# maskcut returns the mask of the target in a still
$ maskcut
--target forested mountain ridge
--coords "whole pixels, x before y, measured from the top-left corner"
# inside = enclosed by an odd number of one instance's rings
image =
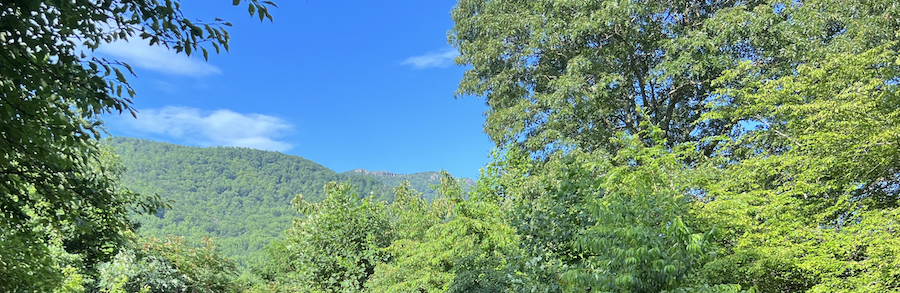
[[[213,237],[226,256],[244,263],[266,245],[289,228],[296,213],[289,202],[299,193],[308,201],[319,201],[323,195],[323,187],[329,181],[348,182],[357,188],[360,194],[382,197],[391,189],[379,181],[370,177],[340,174],[312,161],[296,156],[274,152],[232,147],[219,147],[199,148],[132,138],[114,137],[105,141],[115,150],[126,170],[122,177],[124,183],[133,191],[144,194],[158,194],[165,200],[171,201],[171,207],[153,215],[136,215],[136,220],[142,224],[141,231],[144,235],[160,237],[168,235],[177,235],[200,239],[207,236]]]
[[[360,172],[356,170],[340,173],[302,157],[275,152],[233,147],[194,147],[126,137],[115,137],[105,140],[118,155],[126,170],[121,177],[129,189],[142,194],[158,194],[164,200],[170,201],[171,208],[162,210],[154,215],[134,215],[141,224],[140,232],[144,235],[163,238],[168,235],[185,236],[195,241],[211,236],[225,256],[245,264],[258,261],[263,247],[283,234],[297,214],[290,203],[300,193],[306,201],[320,202],[324,195],[324,187],[328,182],[351,183],[360,195],[373,196],[379,200],[390,201],[394,198],[391,189],[406,180],[427,199],[433,199],[436,193],[429,186],[440,184],[440,172],[425,172],[410,174],[400,174],[383,171],[377,172]],[[472,179],[466,179],[467,184],[471,187]]]
[[[398,186],[404,181],[410,182],[410,186],[417,191],[423,193],[423,197],[427,200],[432,200],[437,196],[437,192],[430,187],[432,186],[439,185],[442,177],[440,172],[431,171],[408,174],[402,174],[385,171],[371,171],[359,168],[342,173],[353,176],[367,176],[376,179],[390,187],[394,187]],[[475,180],[468,178],[461,178],[464,189],[469,189],[475,185]]]

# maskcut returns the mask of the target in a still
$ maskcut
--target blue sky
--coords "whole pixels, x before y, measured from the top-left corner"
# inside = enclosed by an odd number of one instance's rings
[[[111,135],[136,137],[196,146],[238,146],[277,151],[304,157],[339,172],[360,168],[406,173],[444,169],[457,176],[476,178],[480,167],[487,163],[492,143],[482,131],[484,100],[476,97],[454,99],[453,94],[464,70],[451,62],[456,53],[447,43],[447,31],[453,26],[449,13],[455,1],[283,1],[272,11],[274,23],[249,17],[245,4],[236,7],[225,1],[183,1],[183,11],[192,19],[210,20],[219,17],[231,22],[231,52],[211,56],[208,64],[199,56],[188,58],[139,41],[105,45],[95,53],[127,62],[134,66],[138,77],[129,78],[136,91],[135,106],[139,112],[137,120],[129,115],[106,117]]]

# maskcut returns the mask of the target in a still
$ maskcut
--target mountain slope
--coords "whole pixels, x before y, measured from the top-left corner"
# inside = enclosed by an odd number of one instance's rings
[[[440,184],[441,173],[432,171],[409,174],[401,174],[384,171],[370,171],[363,169],[355,169],[342,173],[351,176],[362,176],[376,179],[390,187],[395,187],[400,185],[404,181],[409,181],[412,188],[419,192],[423,193],[423,197],[430,201],[438,194],[430,186]],[[474,186],[475,180],[468,178],[461,178],[464,189],[468,189]]]
[[[167,235],[186,236],[195,240],[210,236],[226,256],[244,264],[260,261],[262,248],[289,228],[295,214],[289,202],[299,193],[310,201],[318,201],[324,196],[323,187],[328,181],[351,182],[361,194],[382,197],[389,193],[390,188],[373,178],[340,174],[309,160],[296,156],[244,148],[224,147],[199,148],[131,138],[116,137],[106,141],[119,155],[122,163],[127,169],[122,178],[126,185],[135,192],[147,194],[159,194],[163,199],[172,201],[171,208],[154,215],[139,215],[135,217],[142,225],[140,232],[145,235],[160,237]]]

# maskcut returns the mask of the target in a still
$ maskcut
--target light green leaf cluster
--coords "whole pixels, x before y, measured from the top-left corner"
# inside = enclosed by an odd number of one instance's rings
[[[503,292],[508,286],[504,271],[507,256],[517,252],[515,232],[501,220],[497,202],[478,198],[466,197],[459,181],[444,171],[440,186],[434,186],[440,196],[427,206],[419,195],[412,195],[406,184],[396,188],[397,199],[390,207],[398,217],[392,222],[399,235],[387,250],[392,256],[390,260],[378,265],[375,273],[367,285],[370,292]]]
[[[373,274],[377,264],[386,260],[388,256],[384,251],[385,247],[389,246],[393,237],[384,204],[376,202],[370,197],[362,198],[348,186],[330,182],[325,186],[326,198],[318,203],[305,202],[300,195],[295,199],[294,204],[303,217],[295,220],[293,229],[288,230],[286,249],[291,256],[293,266],[296,270],[291,276],[301,290],[312,292],[358,292],[362,290],[366,280]]]
[[[99,266],[98,286],[101,292],[153,292],[241,292],[243,288],[236,282],[237,271],[233,263],[222,257],[208,238],[202,245],[194,245],[179,237],[170,237],[165,239],[152,238],[137,240],[129,247],[123,249],[109,262],[104,263]]]
[[[661,290],[732,290],[738,287],[767,292],[898,291],[896,210],[900,205],[900,134],[898,110],[900,79],[900,7],[893,1],[614,1],[504,1],[460,0],[452,13],[455,23],[449,41],[462,52],[457,63],[473,66],[463,75],[458,94],[484,96],[489,107],[485,129],[513,166],[505,166],[498,189],[511,203],[510,220],[533,259],[525,262],[543,269],[522,272],[547,285],[562,276],[564,290],[653,292]]]
[[[688,208],[691,190],[696,190],[700,187],[689,178],[696,171],[682,168],[685,154],[672,153],[659,146],[645,148],[640,140],[635,137],[619,141],[624,147],[611,161],[601,161],[583,167],[596,169],[595,184],[585,188],[601,191],[595,197],[586,201],[586,206],[579,211],[587,213],[595,223],[584,228],[573,242],[572,250],[581,257],[571,269],[561,275],[564,282],[572,288],[584,288],[606,292],[654,292],[669,291],[685,286],[694,271],[710,258],[711,248],[704,233],[694,232],[692,227],[685,222],[692,222]]]
[[[277,286],[294,286],[298,290],[323,292],[499,292],[508,287],[506,273],[507,257],[518,253],[517,237],[514,230],[503,222],[498,201],[475,198],[474,194],[463,192],[461,181],[442,171],[441,185],[433,186],[439,196],[429,203],[405,181],[395,188],[395,200],[389,205],[375,202],[371,197],[362,198],[350,191],[350,187],[332,182],[326,185],[326,199],[319,203],[309,203],[298,197],[295,204],[302,215],[291,229],[285,242],[271,246],[269,251],[273,259],[266,268],[267,276]]]
[[[896,106],[900,98],[895,80],[900,74],[898,65],[882,66],[896,61],[898,57],[896,42],[889,42],[858,53],[827,53],[818,63],[798,66],[796,74],[764,82],[754,82],[752,77],[744,78],[744,87],[726,93],[747,102],[747,106],[723,109],[718,113],[730,118],[757,121],[763,125],[732,142],[729,149],[741,162],[727,167],[730,176],[720,182],[715,194],[719,199],[702,205],[699,214],[710,222],[718,222],[730,235],[728,249],[735,253],[716,262],[717,270],[730,270],[731,278],[744,280],[767,291],[780,290],[823,292],[837,289],[886,292],[899,289],[896,251],[900,250],[896,229],[898,209],[897,177],[900,172],[900,152],[896,145],[900,142],[899,111]],[[752,70],[752,65],[746,64],[735,71]]]

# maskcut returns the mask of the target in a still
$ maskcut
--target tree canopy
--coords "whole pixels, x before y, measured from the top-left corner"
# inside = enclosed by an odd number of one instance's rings
[[[895,263],[897,208],[900,198],[896,158],[898,79],[900,42],[900,8],[891,1],[504,1],[460,0],[452,12],[455,23],[449,41],[461,51],[457,63],[469,65],[456,94],[482,96],[487,104],[485,131],[505,153],[504,160],[517,163],[504,167],[505,194],[524,207],[513,213],[512,223],[520,222],[525,244],[534,243],[534,256],[558,258],[560,270],[583,261],[584,252],[607,251],[624,242],[611,242],[601,235],[617,235],[617,240],[636,236],[635,232],[616,234],[618,227],[597,211],[620,212],[648,203],[654,211],[669,206],[652,195],[662,190],[647,189],[626,180],[612,186],[592,183],[590,172],[571,182],[553,174],[561,161],[606,156],[614,168],[654,166],[620,138],[638,139],[646,146],[684,158],[661,177],[702,178],[685,190],[671,189],[671,195],[685,197],[690,207],[670,214],[697,219],[686,228],[709,235],[717,257],[707,259],[688,276],[700,285],[736,285],[765,292],[830,291],[897,291]],[[610,277],[618,287],[635,274],[594,265],[595,275],[564,273],[575,285]],[[610,264],[633,258],[639,261],[640,244],[631,244],[623,257],[610,259]],[[564,188],[590,184],[594,199]],[[624,219],[631,229],[650,226],[640,217]],[[631,191],[617,195],[611,190],[630,185]],[[645,284],[653,278],[645,277],[632,284]],[[654,179],[647,177],[636,182],[652,183]],[[700,153],[684,157],[691,148]]]
[[[139,37],[189,55],[207,51],[201,43],[228,50],[224,21],[193,23],[180,14],[178,2],[136,1],[16,1],[0,8],[0,92],[0,128],[3,159],[0,163],[0,291],[90,291],[422,292],[900,292],[900,59],[900,4],[886,0],[764,0],[688,1],[602,0],[564,1],[458,0],[448,41],[461,52],[455,61],[467,66],[456,95],[483,97],[487,105],[485,129],[498,148],[473,188],[442,172],[431,199],[414,189],[415,183],[395,181],[394,197],[367,196],[332,178],[356,184],[364,193],[381,182],[351,174],[334,174],[301,159],[230,148],[192,149],[160,144],[138,151],[146,141],[113,140],[144,175],[126,179],[150,191],[170,192],[187,204],[211,189],[205,206],[220,212],[185,229],[190,233],[215,230],[220,216],[247,206],[246,202],[285,199],[296,186],[306,194],[296,197],[294,225],[266,247],[266,266],[242,274],[209,243],[195,247],[177,237],[160,239],[136,237],[128,213],[154,211],[162,205],[158,198],[137,195],[122,184],[125,174],[114,155],[98,143],[102,113],[131,111],[130,90],[118,62],[77,55],[76,45],[90,50],[105,42]],[[173,208],[141,217],[150,226],[202,217]],[[250,14],[265,20],[270,2],[250,1]],[[251,220],[285,219],[278,209],[265,209],[266,216],[237,213]],[[149,159],[153,153],[165,153],[164,160]],[[292,179],[317,182],[312,188]],[[153,176],[169,183],[148,183]]]
[[[81,255],[89,271],[98,262],[110,259],[123,241],[122,232],[133,228],[128,212],[150,212],[161,205],[155,198],[139,196],[122,187],[117,177],[120,171],[97,142],[103,131],[100,114],[129,112],[134,115],[130,100],[135,93],[128,83],[124,71],[133,74],[132,67],[119,61],[89,56],[84,52],[93,50],[106,43],[139,39],[148,40],[151,45],[165,46],[188,55],[201,52],[208,59],[208,49],[202,45],[209,44],[218,52],[221,48],[228,50],[229,35],[222,27],[231,24],[218,19],[209,23],[194,23],[182,13],[179,1],[47,1],[4,1],[0,13],[0,132],[3,138],[0,142],[0,215],[0,242],[4,248],[0,253],[3,282],[0,286],[3,291],[46,291],[58,284],[60,274],[46,252],[48,233],[58,233],[64,252]],[[274,3],[249,0],[250,14],[271,19],[268,9]]]

